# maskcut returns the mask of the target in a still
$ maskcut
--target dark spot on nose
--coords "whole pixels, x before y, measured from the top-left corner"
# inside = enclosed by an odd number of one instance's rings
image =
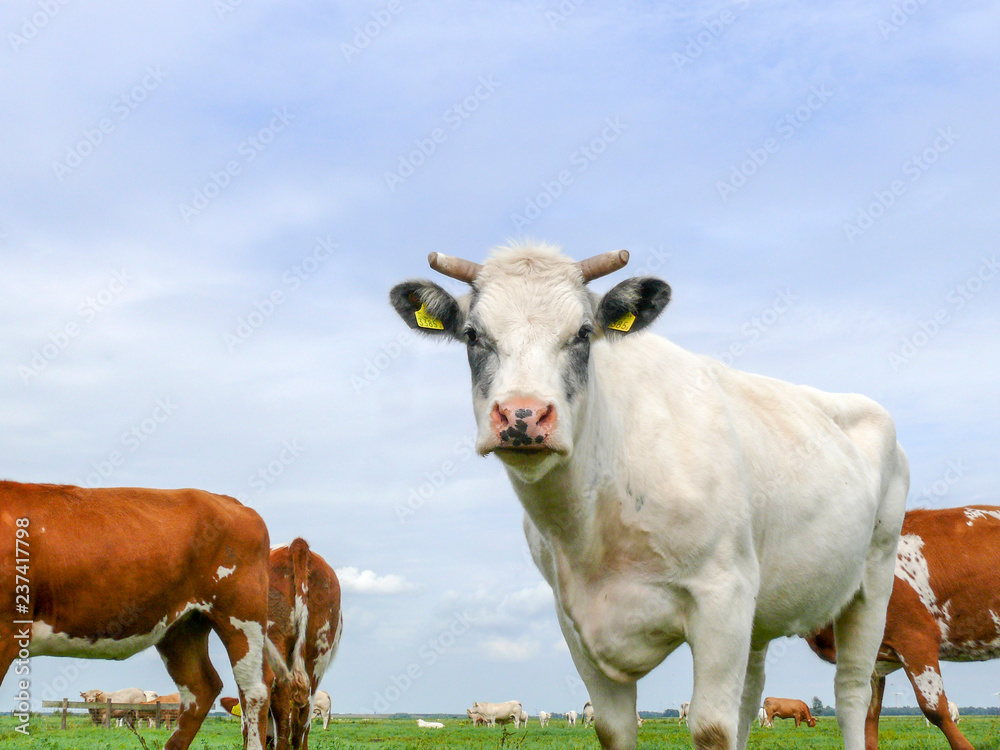
[[[519,419],[523,419],[531,416],[533,412],[531,409],[525,408],[515,410],[515,417]]]

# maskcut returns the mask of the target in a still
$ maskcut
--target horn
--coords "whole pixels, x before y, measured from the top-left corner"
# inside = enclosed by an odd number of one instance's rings
[[[428,262],[432,269],[452,278],[472,284],[482,266],[474,262],[432,251],[428,256]]]
[[[620,269],[626,265],[629,259],[629,252],[623,249],[618,251],[612,251],[593,256],[577,263],[583,275],[585,283],[611,273]]]

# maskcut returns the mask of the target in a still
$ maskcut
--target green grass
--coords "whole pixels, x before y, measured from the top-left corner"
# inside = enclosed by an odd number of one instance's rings
[[[345,720],[332,720],[326,733],[318,722],[314,723],[310,736],[310,750],[367,750],[374,747],[383,750],[410,750],[436,748],[458,748],[472,750],[599,749],[593,730],[567,727],[565,721],[553,720],[549,728],[541,729],[534,719],[525,730],[473,728],[464,720],[444,719],[444,730],[419,730],[414,720]],[[0,718],[0,748],[43,748],[47,750],[143,750],[135,735],[125,729],[106,730],[91,726],[84,716],[71,717],[67,731],[60,730],[58,716],[48,716],[32,719],[30,737],[24,737],[14,731],[15,721],[8,716]],[[816,728],[800,727],[797,731],[791,721],[778,722],[772,731],[754,726],[748,747],[757,750],[843,750],[835,718],[819,718]],[[925,727],[922,717],[884,717],[881,722],[880,745],[881,750],[947,750],[947,744],[939,730]],[[677,750],[691,748],[691,740],[686,728],[675,721],[648,719],[639,731],[639,750]],[[241,750],[239,722],[229,719],[208,718],[192,745],[192,750]],[[997,750],[1000,746],[1000,719],[993,717],[966,717],[959,726],[977,750]],[[140,732],[149,750],[161,749],[169,734],[168,730],[146,730]]]

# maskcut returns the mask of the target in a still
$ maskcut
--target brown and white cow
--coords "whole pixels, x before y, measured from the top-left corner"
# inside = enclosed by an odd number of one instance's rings
[[[270,555],[270,588],[268,608],[268,660],[276,676],[271,694],[271,711],[276,725],[277,750],[307,748],[314,699],[319,684],[337,650],[342,633],[341,592],[339,581],[334,571],[321,556],[312,551],[303,539],[297,538],[289,544],[272,548]],[[328,722],[329,706],[327,702],[327,717],[323,726]]]
[[[887,411],[863,395],[829,393],[741,371],[685,350],[648,330],[670,301],[670,285],[654,276],[625,279],[601,295],[586,284],[625,265],[627,252],[610,252],[576,263],[551,246],[532,243],[497,249],[482,265],[432,252],[431,267],[470,286],[459,298],[433,282],[416,279],[397,284],[388,295],[395,310],[412,329],[463,344],[470,366],[477,453],[497,455],[524,510],[523,526],[533,560],[552,589],[562,633],[595,709],[595,726],[601,747],[630,750],[637,744],[636,683],[685,642],[691,646],[694,676],[689,727],[698,750],[744,749],[761,700],[767,646],[774,638],[811,631],[836,618],[841,651],[835,679],[837,715],[846,750],[861,750],[873,668],[892,585],[894,559],[909,483],[908,464]]]
[[[925,717],[941,729],[953,750],[974,750],[952,719],[940,671],[939,661],[967,662],[1000,659],[1000,507],[972,506],[931,510],[911,510],[906,513],[896,557],[895,581],[888,609],[885,630],[873,678],[874,688],[866,725],[866,750],[877,750],[878,726],[886,675],[901,668],[905,670]],[[832,628],[828,626],[809,639],[810,647],[825,660],[835,663],[837,655]]]
[[[795,722],[795,728],[799,727],[800,723],[804,722],[810,727],[815,727],[816,723],[807,704],[801,700],[769,697],[764,700],[763,707],[767,725],[772,726],[774,717],[785,719],[792,718]]]
[[[0,620],[0,677],[21,654],[111,659],[123,659],[155,645],[180,693],[183,710],[164,750],[187,750],[223,684],[209,659],[208,638],[213,630],[226,648],[244,704],[252,707],[243,718],[243,748],[258,750],[263,746],[270,672],[263,659],[267,616],[268,532],[259,515],[231,498],[193,489],[159,490],[132,488],[85,489],[72,486],[0,482],[0,600],[6,613],[21,605],[28,611]],[[27,558],[31,570],[26,582],[15,578],[17,558]]]

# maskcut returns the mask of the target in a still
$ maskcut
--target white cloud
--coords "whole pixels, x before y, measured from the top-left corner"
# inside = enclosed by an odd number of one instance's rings
[[[418,590],[419,586],[406,580],[403,576],[392,574],[380,576],[371,570],[360,571],[356,567],[348,566],[336,570],[342,589],[354,593],[380,595],[393,595]]]

